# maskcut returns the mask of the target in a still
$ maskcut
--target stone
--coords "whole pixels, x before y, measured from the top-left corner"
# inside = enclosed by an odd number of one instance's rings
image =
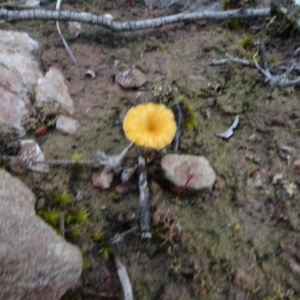
[[[216,174],[206,158],[202,156],[187,155],[173,154],[167,154],[162,158],[161,163],[162,169],[163,169],[168,180],[169,180],[179,187],[184,187],[199,190],[207,188],[210,189],[214,185],[216,178]]]
[[[21,161],[23,161],[28,169],[34,171],[44,173],[49,173],[50,169],[49,168],[49,164],[45,163],[36,163],[33,161],[45,161],[45,157],[41,149],[37,143],[33,140],[31,139],[27,139],[29,140],[24,140],[20,141],[20,148],[21,148],[18,156]]]
[[[13,69],[18,72],[22,79],[20,83],[25,85],[27,93],[33,93],[38,80],[38,78],[42,76],[42,74],[39,68],[39,63],[34,57],[31,52],[38,48],[38,42],[30,38],[30,36],[26,33],[21,32],[9,31],[0,30],[0,62],[6,65],[9,69]]]
[[[101,172],[94,172],[92,176],[92,181],[93,187],[99,187],[103,189],[107,189],[110,188],[114,178],[114,175],[112,170],[110,167],[106,166]]]
[[[38,63],[30,52],[38,47],[38,43],[29,37],[27,33],[0,30],[0,107],[0,140],[18,137],[22,137],[26,132],[21,123],[22,117],[29,112],[28,111],[26,106],[29,102],[28,94],[33,92],[37,81],[41,74]]]
[[[132,67],[118,60],[115,60],[114,70],[115,74],[115,80],[124,88],[138,88],[145,84],[147,82],[147,78],[145,74],[143,74],[140,70],[133,66]]]
[[[63,237],[59,236],[52,227],[47,224],[39,217],[35,213],[35,204],[36,200],[34,195],[28,187],[18,179],[13,177],[6,171],[0,169],[0,238],[1,242],[0,247],[0,259],[1,263],[0,282],[0,299],[13,300],[59,300],[65,292],[76,284],[80,277],[82,266],[82,256],[80,250],[75,246],[65,241]]]
[[[78,120],[62,115],[61,115],[57,118],[56,125],[56,129],[60,131],[61,133],[66,134],[72,135],[76,133],[76,132],[80,126],[80,124]]]
[[[42,101],[46,101],[50,100],[53,101],[57,101],[61,106],[64,109],[71,114],[74,112],[74,107],[73,101],[68,91],[68,84],[62,73],[57,69],[51,67],[47,73],[46,73],[45,77],[41,77],[38,79],[36,91],[36,102]]]

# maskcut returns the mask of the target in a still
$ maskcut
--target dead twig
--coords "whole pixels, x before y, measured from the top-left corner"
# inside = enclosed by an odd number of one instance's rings
[[[159,300],[161,296],[168,281],[170,273],[170,269],[169,271],[168,269],[159,286],[159,287],[156,292],[153,298],[153,300]]]
[[[97,15],[84,12],[76,12],[61,10],[29,9],[30,10],[14,10],[0,9],[0,18],[9,21],[43,20],[64,21],[75,21],[83,23],[93,24],[101,26],[111,30],[120,32],[142,30],[161,27],[170,24],[181,22],[189,22],[203,20],[215,20],[220,21],[230,19],[249,19],[261,17],[262,18],[270,17],[270,8],[264,8],[262,9],[239,9],[223,11],[204,11],[193,13],[182,13],[174,15],[151,19],[135,21],[116,22],[102,15]]]
[[[109,155],[101,151],[97,151],[96,156],[95,158],[91,159],[82,159],[78,160],[70,159],[45,160],[41,160],[25,159],[20,157],[10,156],[4,157],[7,159],[17,159],[27,165],[30,163],[37,164],[63,165],[102,165],[106,166],[116,172],[119,171],[121,165],[127,153],[132,146],[133,144],[132,142],[130,145],[125,148],[122,152],[117,155]]]
[[[175,103],[175,105],[177,112],[177,128],[174,141],[174,150],[173,148],[174,153],[178,152],[179,145],[181,134],[181,128],[183,120],[183,115],[181,107],[179,103]]]
[[[152,237],[150,229],[150,223],[151,219],[150,216],[149,193],[148,185],[147,181],[146,166],[145,160],[141,153],[141,149],[139,155],[138,159],[139,181],[139,192],[140,196],[139,197],[140,201],[139,212],[139,224],[141,233],[141,237],[142,241],[149,241]]]
[[[298,64],[297,63],[293,58],[287,68],[286,72],[280,75],[272,75],[269,69],[267,68],[266,63],[265,52],[264,47],[260,47],[260,48],[255,54],[253,57],[253,60],[257,69],[265,76],[265,82],[269,82],[272,86],[287,87],[295,85],[300,83],[300,77],[298,77],[294,79],[288,79],[288,77],[287,77],[294,69]],[[258,53],[259,52],[263,54],[262,61],[263,59],[263,67],[261,67],[258,63],[256,58]]]
[[[227,53],[225,54],[226,58],[220,59],[221,60],[213,59],[212,61],[200,63],[203,65],[219,65],[228,63],[232,62],[241,64],[247,66],[251,67],[255,67],[255,64],[252,63],[245,59],[242,59],[234,57]]]
[[[268,68],[267,58],[266,54],[265,43],[263,42],[261,42],[259,48],[259,52],[261,56],[262,62],[262,68],[265,70],[269,69]]]
[[[124,300],[133,300],[133,296],[132,289],[130,281],[125,265],[116,257],[115,260],[115,262],[119,279],[123,290]]]
[[[62,33],[60,28],[59,21],[56,21],[56,26],[58,33],[61,38],[64,45],[68,53],[75,65],[77,64],[76,60],[74,56],[65,39]],[[61,0],[57,0],[56,5],[56,10],[58,10],[59,12],[61,4]]]
[[[125,236],[134,231],[138,229],[137,225],[136,227],[135,225],[134,227],[120,234],[116,234],[110,239],[110,243],[115,245],[118,255],[122,256],[125,255],[126,255],[126,251]]]

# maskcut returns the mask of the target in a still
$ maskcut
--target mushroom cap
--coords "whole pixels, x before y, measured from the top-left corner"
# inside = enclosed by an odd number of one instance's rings
[[[168,180],[169,180],[177,186],[182,188],[187,182],[188,178],[192,175],[192,177],[188,183],[187,188],[197,189],[198,190],[212,187],[216,179],[216,174],[206,158],[202,156],[189,155],[171,154],[167,154],[162,158],[161,163],[162,169],[163,169]]]
[[[152,148],[158,150],[166,146],[171,143],[175,135],[176,131],[176,124],[173,112],[164,105],[163,104],[147,103],[145,104],[141,104],[137,106],[130,109],[124,119],[123,125],[123,129],[127,138],[132,142],[140,146]]]

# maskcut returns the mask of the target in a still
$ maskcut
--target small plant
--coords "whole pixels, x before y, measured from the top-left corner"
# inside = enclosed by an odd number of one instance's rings
[[[62,193],[58,193],[54,192],[53,196],[55,201],[56,201],[56,203],[62,206],[64,206],[70,202],[70,196],[67,191],[63,191]]]
[[[111,254],[113,250],[113,246],[109,244],[104,244],[106,245],[101,246],[99,250],[98,251],[99,254],[106,260],[108,259],[110,254]]]
[[[78,152],[75,152],[72,156],[72,160],[75,162],[80,162],[82,159],[82,154]]]
[[[75,225],[71,225],[68,229],[68,233],[71,238],[75,238],[79,237],[82,233],[82,227],[78,224],[73,224]]]
[[[239,45],[246,49],[247,48],[251,47],[253,43],[253,42],[252,38],[248,35],[244,35],[238,42]]]
[[[41,212],[41,217],[48,223],[52,226],[55,227],[57,226],[59,221],[60,215],[60,211],[58,209],[54,208],[55,209],[52,209]]]
[[[92,237],[93,242],[97,243],[103,240],[103,234],[100,232],[95,232],[93,233],[91,239]]]
[[[89,219],[89,215],[90,215],[86,208],[79,208],[79,209],[75,211],[73,215],[76,223],[82,224],[84,223],[88,223]]]

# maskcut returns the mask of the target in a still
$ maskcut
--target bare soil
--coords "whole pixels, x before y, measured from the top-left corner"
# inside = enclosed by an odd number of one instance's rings
[[[98,27],[85,25],[79,37],[72,36],[62,24],[63,30],[78,64],[76,68],[64,48],[52,22],[35,22],[14,24],[15,30],[26,30],[39,41],[40,47],[36,54],[45,72],[51,67],[59,68],[68,80],[70,93],[76,106],[75,117],[81,121],[81,127],[75,136],[63,136],[53,129],[39,141],[47,159],[70,158],[77,151],[85,158],[93,158],[97,149],[115,155],[128,145],[122,130],[122,119],[129,108],[139,103],[149,101],[163,101],[173,109],[174,98],[180,97],[197,118],[183,130],[179,152],[206,156],[219,177],[212,191],[200,192],[187,191],[180,195],[173,194],[163,182],[155,176],[153,167],[149,166],[149,183],[154,211],[172,212],[171,220],[180,222],[183,233],[175,238],[169,235],[171,228],[153,228],[154,238],[149,246],[141,247],[138,232],[126,236],[127,251],[123,261],[127,268],[136,299],[237,299],[300,299],[299,277],[300,271],[300,208],[298,160],[300,156],[299,128],[300,124],[299,91],[298,87],[284,88],[271,87],[257,69],[231,63],[213,66],[203,64],[214,59],[223,59],[226,53],[251,60],[258,47],[256,43],[265,39],[270,69],[276,71],[282,63],[288,63],[297,45],[296,39],[288,36],[275,36],[266,30],[251,31],[253,25],[263,26],[269,21],[254,20],[246,22],[205,22],[178,24],[159,29],[132,33],[113,33]],[[85,260],[82,280],[75,289],[67,294],[63,299],[122,299],[122,292],[111,255],[105,260],[101,245],[91,249],[95,242],[95,233],[100,233],[107,238],[134,226],[138,205],[137,180],[133,179],[129,193],[119,195],[114,189],[117,180],[109,190],[94,189],[91,183],[92,170],[86,166],[76,171],[63,167],[52,167],[49,175],[44,176],[28,173],[22,175],[23,179],[35,192],[38,198],[50,198],[53,191],[70,191],[70,182],[85,195],[81,204],[71,204],[85,206],[89,213],[89,220],[78,237],[65,236],[81,247]],[[143,2],[132,6],[127,3],[87,1],[69,1],[65,8],[86,9],[95,13],[109,12],[117,19],[144,19],[147,13]],[[124,90],[114,80],[113,68],[115,59],[136,65],[148,76],[148,84],[137,90]],[[241,121],[230,140],[219,139],[214,133],[225,131],[238,114]],[[171,270],[167,283],[158,298],[154,297],[167,271]],[[275,140],[281,145],[292,147],[283,155],[275,149]],[[95,80],[84,76],[89,68],[97,74]],[[110,213],[110,223],[103,216],[104,206]],[[172,12],[153,10],[153,16]],[[177,91],[175,96],[166,95],[170,89]],[[129,156],[136,158],[136,151],[131,151]],[[245,36],[250,37],[250,43],[244,43]],[[167,227],[169,219],[162,225]],[[172,153],[172,146],[166,150]]]

